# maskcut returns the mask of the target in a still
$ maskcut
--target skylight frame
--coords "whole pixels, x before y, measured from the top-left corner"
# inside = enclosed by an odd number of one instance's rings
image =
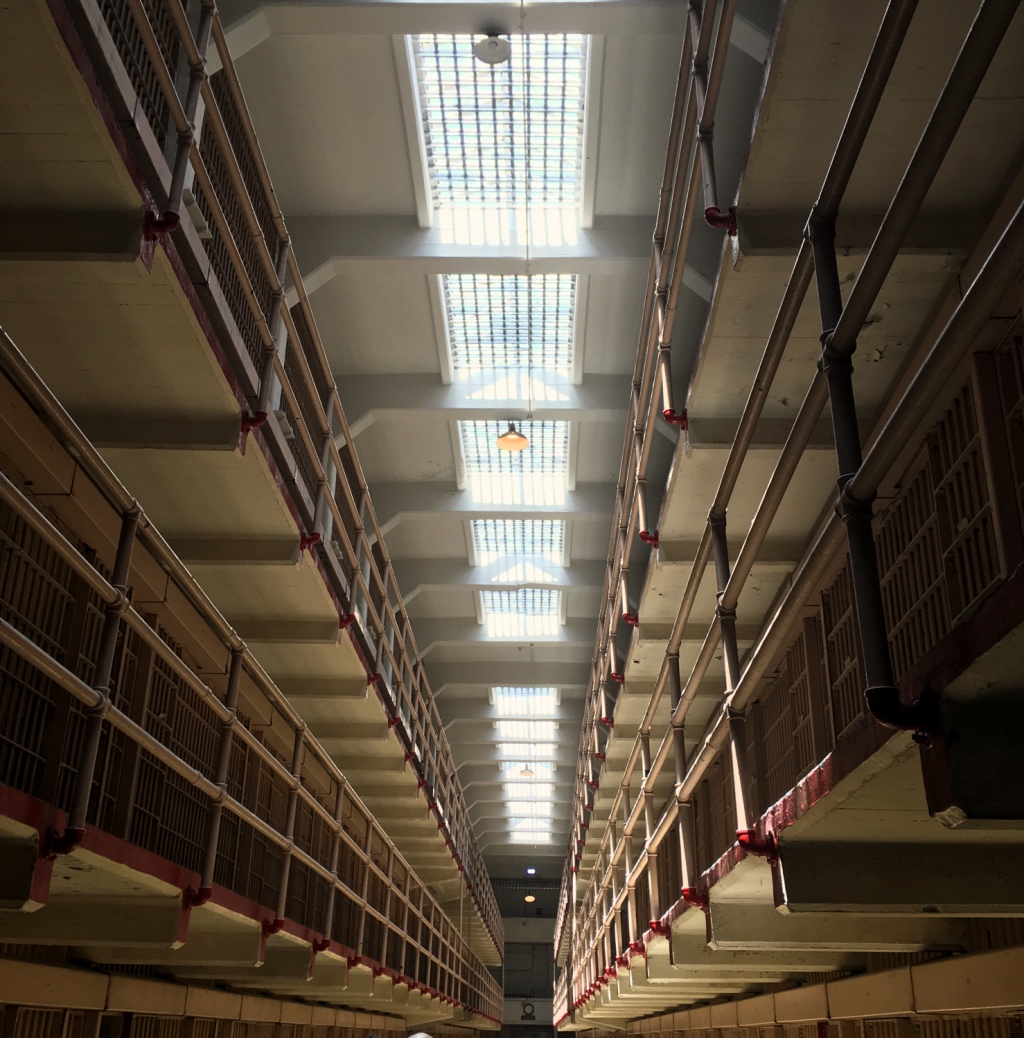
[[[559,715],[560,696],[557,686],[492,686],[489,693],[489,698],[499,718],[557,719]]]
[[[511,742],[522,741],[530,743],[558,742],[559,723],[555,719],[546,719],[503,718],[494,722],[497,738],[503,742]]]
[[[481,612],[487,638],[520,640],[527,638],[549,639],[557,636],[562,622],[563,598],[561,588],[518,587],[511,589],[484,590],[480,592]]]
[[[577,279],[575,274],[499,275],[474,273],[442,275],[441,282],[450,359],[454,380],[488,386],[488,397],[496,399],[544,399],[551,395],[547,387],[570,384],[574,376]]]
[[[474,58],[472,35],[420,34],[410,40],[421,120],[420,135],[435,209],[578,208],[582,197],[589,37],[578,34],[513,34],[511,60],[491,67]]]
[[[564,520],[507,518],[503,519],[476,519],[469,522],[476,563],[481,566],[509,565],[514,575],[507,579],[516,579],[524,562],[531,561],[545,563],[560,567],[564,565],[566,537],[566,524]]]

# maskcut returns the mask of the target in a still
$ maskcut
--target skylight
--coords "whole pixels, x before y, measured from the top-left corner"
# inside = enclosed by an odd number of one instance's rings
[[[519,754],[519,760],[504,760],[498,765],[505,778],[506,783],[511,779],[535,779],[544,782],[552,782],[554,777],[555,765],[550,762],[534,760],[527,761],[523,759],[524,754]],[[533,773],[529,776],[523,776],[522,773],[525,769]]]
[[[532,520],[505,519],[501,520],[472,520],[473,540],[478,564],[485,566],[504,563],[525,558],[541,559],[556,566],[562,566],[565,532],[565,522],[560,520]]]
[[[556,722],[551,720],[542,720],[505,719],[495,722],[499,739],[507,741],[522,740],[530,742],[555,739],[558,726]]]
[[[481,591],[486,636],[494,638],[515,638],[552,637],[557,634],[560,626],[561,591],[554,589],[520,588],[512,591]]]
[[[472,35],[422,34],[413,40],[424,141],[435,208],[548,208],[577,206],[580,196],[587,37],[580,35],[513,35],[511,60],[496,66],[488,66],[474,58]]]
[[[507,505],[558,506],[565,503],[567,486],[569,423],[564,421],[527,421],[516,424],[519,431],[529,439],[529,447],[519,452],[500,451],[495,443],[508,426],[499,421],[459,421],[459,430],[467,487],[474,502]]]
[[[538,775],[541,774],[535,761],[553,761],[556,756],[556,746],[555,742],[537,743],[509,742],[497,742],[499,756],[506,761],[516,761],[515,767],[521,769],[528,768]]]
[[[557,715],[558,701],[558,692],[556,687],[493,687],[491,691],[493,704],[499,717],[553,718]]]
[[[507,805],[509,817],[514,818],[522,817],[540,821],[551,817],[552,807],[550,801],[535,802],[531,801],[509,801]]]
[[[555,386],[572,381],[576,276],[572,275],[518,275],[454,274],[443,276],[445,307],[454,379],[482,386],[482,399],[535,400],[557,400],[560,395]]]
[[[507,797],[513,800],[549,800],[553,797],[554,787],[553,783],[546,782],[514,781],[504,783],[504,790]]]

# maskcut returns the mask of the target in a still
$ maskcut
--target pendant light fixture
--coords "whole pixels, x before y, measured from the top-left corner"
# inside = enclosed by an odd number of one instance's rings
[[[498,436],[496,442],[496,446],[501,450],[511,452],[518,452],[524,450],[529,444],[529,439],[524,435],[516,430],[514,422],[510,421],[507,431]]]

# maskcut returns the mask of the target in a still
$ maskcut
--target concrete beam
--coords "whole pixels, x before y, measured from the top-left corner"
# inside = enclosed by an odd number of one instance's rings
[[[169,967],[254,967],[260,964],[263,951],[263,939],[259,928],[235,928],[228,930],[207,930],[189,933],[183,946],[175,948],[134,948],[123,946],[108,947],[89,944],[79,946],[84,958],[99,963],[165,965]]]
[[[83,411],[76,413],[76,422],[97,448],[116,448],[191,451],[237,451],[239,446],[241,412],[191,416],[179,412],[135,411],[126,408],[118,410]]]
[[[459,490],[455,483],[433,481],[416,483],[394,482],[375,483],[372,489],[372,498],[383,536],[404,519],[425,515],[439,520],[450,516],[466,519],[501,519],[516,516],[533,519],[575,519],[608,521],[612,511],[614,487],[605,483],[583,483],[566,492],[563,503],[550,505],[510,505],[475,502],[468,491]]]
[[[279,644],[285,643],[324,644],[336,644],[339,640],[340,634],[337,620],[321,619],[298,619],[283,616],[274,618],[254,617],[241,617],[233,619],[233,626],[241,638],[250,643]]]
[[[597,560],[579,560],[566,567],[554,565],[544,558],[526,562],[519,558],[511,558],[486,566],[473,566],[461,559],[393,559],[394,572],[406,604],[427,589],[457,586],[478,590],[503,590],[521,587],[556,588],[575,590],[600,591],[604,584],[605,563]],[[524,579],[505,580],[510,574]]]
[[[140,263],[143,222],[139,210],[100,211],[70,208],[57,210],[6,210],[0,232],[0,262],[46,261],[92,263]]]
[[[298,534],[294,537],[254,538],[224,537],[168,537],[169,544],[186,565],[221,565],[225,566],[242,565],[294,565],[299,563],[301,557]]]
[[[673,933],[669,947],[671,968],[692,973],[709,972],[723,974],[759,975],[763,973],[811,973],[863,969],[865,962],[863,954],[854,952],[804,951],[784,948],[763,951],[711,949],[704,936],[690,933]]]
[[[253,0],[225,0],[223,17],[228,28],[231,53],[236,59],[257,44],[242,34],[239,26],[258,15],[262,17],[267,35],[272,31],[318,33],[480,33],[485,26],[504,32],[519,32],[520,6],[507,0],[492,3],[396,2],[382,3],[377,0],[343,0],[323,10],[319,6],[287,0],[261,4]],[[667,0],[633,0],[615,4],[594,0],[549,0],[527,10],[526,32],[536,33],[578,33],[600,35],[633,34],[682,34],[685,24],[685,13]],[[762,64],[770,41],[768,33],[737,15],[730,43]]]
[[[889,951],[902,952],[932,949],[958,949],[964,947],[967,936],[966,926],[958,921],[932,915],[908,918],[832,913],[785,915],[769,904],[734,901],[717,901],[712,897],[710,913],[710,944],[713,949],[767,951],[817,950],[843,952]]]
[[[184,942],[187,929],[188,915],[183,910],[180,898],[162,899],[124,897],[117,898],[55,896],[35,912],[0,912],[0,942],[46,945],[76,945],[86,943],[96,946],[139,948],[176,948]]]
[[[792,842],[786,844],[780,867],[780,887],[785,909],[792,913],[859,912],[903,914],[936,913],[965,916],[1024,916],[1024,845],[987,842],[977,844]]]
[[[379,419],[398,418],[408,421],[423,413],[463,420],[485,420],[504,419],[527,413],[526,401],[482,398],[480,386],[463,383],[445,385],[434,375],[403,374],[382,376],[347,376],[338,384],[344,411],[352,436],[358,436]],[[579,385],[558,386],[552,394],[557,399],[539,399],[533,403],[532,415],[537,420],[597,421],[623,424],[627,401],[622,392],[622,379],[616,376],[600,376],[590,375]]]

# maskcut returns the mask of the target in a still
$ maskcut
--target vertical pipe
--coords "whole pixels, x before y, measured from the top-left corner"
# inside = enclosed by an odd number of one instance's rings
[[[93,687],[103,697],[101,702],[89,712],[78,761],[70,808],[63,836],[50,835],[46,844],[47,853],[68,853],[79,845],[84,834],[103,725],[103,719],[110,704],[110,684],[122,613],[128,604],[127,589],[133,547],[141,511],[135,504],[123,513],[110,583],[119,593],[118,599],[105,606]]]
[[[306,731],[304,727],[298,727],[295,732],[291,770],[292,776],[292,785],[289,792],[284,836],[288,841],[280,878],[275,921],[285,919],[290,873],[293,859],[294,835],[297,812],[299,792],[301,785],[301,769]]]
[[[337,828],[333,840],[330,861],[332,880],[329,899],[325,915],[323,939],[329,942],[332,938],[333,926],[337,897],[337,881],[339,869],[340,854],[343,841],[342,816],[343,818],[345,786],[339,781],[334,810],[334,820]]]
[[[235,647],[231,652],[225,700],[225,705],[230,712],[230,717],[222,724],[215,778],[216,783],[222,792],[221,799],[212,804],[208,826],[205,851],[199,889],[191,898],[191,905],[196,906],[206,903],[211,896],[224,806],[223,797],[227,794],[227,790],[237,706],[244,653],[243,648]]]

